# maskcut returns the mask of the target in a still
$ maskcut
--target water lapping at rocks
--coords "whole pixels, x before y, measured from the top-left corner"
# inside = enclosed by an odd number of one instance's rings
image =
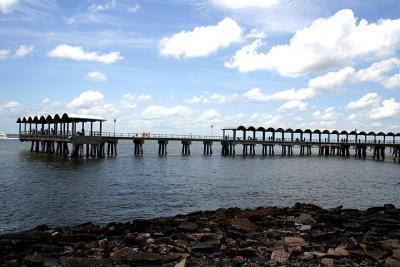
[[[0,235],[0,266],[184,266],[372,266],[400,266],[400,210],[389,204],[382,207],[376,207],[361,211],[356,209],[347,209],[340,207],[329,209],[323,209],[315,205],[298,203],[290,208],[262,207],[251,210],[242,210],[238,208],[221,209],[147,220],[137,220],[126,223],[113,223],[103,226],[87,223],[72,227],[52,228],[42,225],[25,232]]]

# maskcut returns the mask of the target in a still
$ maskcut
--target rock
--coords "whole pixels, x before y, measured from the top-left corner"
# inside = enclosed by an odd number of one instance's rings
[[[176,266],[173,267],[185,267],[186,262],[186,258],[185,258],[183,259],[178,263],[174,265]]]
[[[308,252],[304,252],[303,257],[302,255],[301,260],[306,261],[308,261],[314,259],[314,255],[312,253]]]
[[[397,239],[388,239],[380,242],[380,246],[384,249],[389,250],[397,249],[400,248],[400,241]]]
[[[220,242],[217,240],[207,240],[209,241],[200,242],[196,244],[191,248],[193,252],[194,251],[203,252],[209,251],[212,251],[219,247],[220,246]]]
[[[139,250],[137,248],[125,247],[124,248],[116,250],[110,254],[111,259],[112,259],[120,263],[124,262],[129,257],[133,255]]]
[[[394,249],[392,252],[392,257],[396,259],[400,260],[400,249]]]
[[[310,214],[306,213],[301,213],[299,216],[294,219],[295,221],[296,222],[302,224],[315,224],[316,222],[312,217]]]
[[[307,231],[311,230],[311,225],[301,225],[297,228],[301,231]]]
[[[101,259],[87,258],[79,257],[60,257],[60,261],[63,267],[107,267],[112,265],[107,260]]]
[[[283,251],[274,251],[271,255],[271,266],[287,265],[288,263],[289,255],[287,252]]]
[[[191,232],[196,231],[198,227],[197,223],[191,222],[181,222],[178,226],[178,230]]]
[[[384,204],[384,209],[387,210],[396,210],[396,207],[392,204]]]
[[[388,251],[378,250],[373,250],[375,251],[368,250],[367,252],[366,250],[366,255],[368,255],[368,256],[376,261],[378,261],[383,258],[387,256],[389,254]]]
[[[400,265],[400,261],[398,259],[392,258],[388,258],[385,263],[385,266],[388,267],[399,267]]]
[[[321,261],[321,266],[326,267],[333,267],[335,266],[334,261],[333,259],[329,258],[323,258]]]
[[[235,219],[231,219],[230,222],[232,226],[233,227],[240,230],[247,232],[255,231],[256,229],[256,225],[246,218],[233,218]]]
[[[233,260],[235,264],[240,265],[244,263],[245,262],[245,258],[241,256],[235,256]]]
[[[334,249],[330,248],[328,250],[327,255],[332,256],[338,257],[342,257],[349,256],[349,252],[347,250],[345,246],[339,246]]]
[[[257,255],[257,250],[253,248],[231,248],[227,251],[229,255],[253,256]]]
[[[301,247],[308,246],[308,245],[303,238],[299,237],[285,237],[284,240],[285,245],[289,248],[297,247]]]

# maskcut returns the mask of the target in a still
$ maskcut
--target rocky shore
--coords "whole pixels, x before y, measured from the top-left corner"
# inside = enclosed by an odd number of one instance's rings
[[[185,266],[400,266],[400,210],[389,204],[382,207],[375,207],[362,211],[339,207],[331,209],[323,209],[315,205],[299,203],[290,208],[262,207],[252,210],[243,210],[236,208],[224,209],[146,220],[137,220],[126,223],[113,223],[103,226],[87,223],[73,227],[53,228],[43,225],[28,231],[0,236],[0,266]]]

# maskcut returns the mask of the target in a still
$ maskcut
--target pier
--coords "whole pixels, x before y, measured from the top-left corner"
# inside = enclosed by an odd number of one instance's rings
[[[296,152],[303,156],[310,156],[316,149],[319,156],[333,156],[365,158],[369,156],[377,160],[384,160],[388,153],[395,160],[400,161],[400,133],[368,132],[355,130],[351,131],[298,129],[269,128],[263,127],[243,126],[222,128],[222,136],[153,134],[145,133],[115,133],[103,132],[103,125],[104,119],[94,116],[86,116],[63,113],[64,115],[24,117],[17,120],[19,127],[19,141],[24,142],[30,142],[30,151],[35,152],[54,154],[62,156],[96,158],[107,156],[118,156],[118,142],[124,140],[133,141],[133,155],[141,155],[145,152],[143,146],[147,140],[158,142],[158,155],[168,155],[168,144],[172,142],[180,142],[182,147],[181,152],[183,156],[190,156],[192,143],[199,142],[203,144],[203,154],[209,156],[213,154],[213,146],[220,145],[221,154],[225,156],[236,156],[237,146],[241,148],[242,156],[256,156],[256,147],[262,147],[261,156],[268,156],[278,155],[291,156]]]

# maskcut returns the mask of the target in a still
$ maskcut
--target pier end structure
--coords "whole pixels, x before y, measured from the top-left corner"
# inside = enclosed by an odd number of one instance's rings
[[[104,138],[102,135],[103,131],[103,122],[106,120],[98,116],[71,114],[65,113],[61,115],[57,114],[53,116],[49,115],[45,116],[33,116],[18,118],[17,122],[19,126],[19,140],[22,142],[31,142],[31,152],[45,152],[51,154],[76,157],[85,155],[88,157],[104,157],[104,144],[107,143],[112,146],[112,155],[116,155],[116,148],[117,140]]]

